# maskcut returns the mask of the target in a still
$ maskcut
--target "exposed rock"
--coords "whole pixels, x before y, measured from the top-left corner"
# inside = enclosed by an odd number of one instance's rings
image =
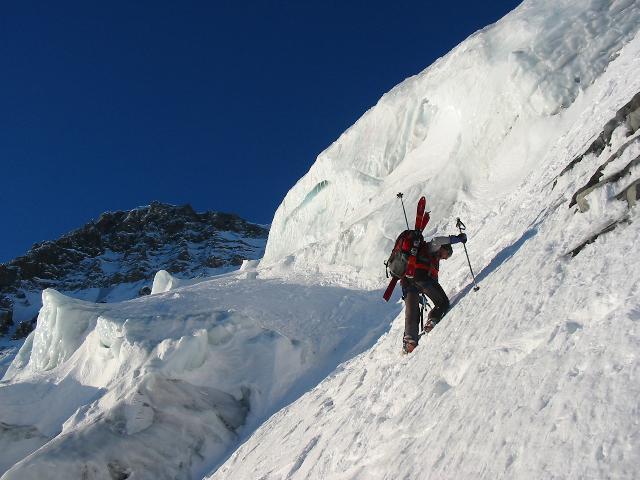
[[[0,310],[0,335],[4,335],[7,334],[10,328],[14,324],[13,319],[13,312],[10,310]]]
[[[34,324],[30,321],[24,321],[19,323],[12,337],[13,340],[17,340],[25,337],[29,335],[34,328]]]
[[[19,278],[19,268],[5,264],[0,264],[0,289],[14,284]]]
[[[151,294],[151,288],[148,286],[144,286],[146,287],[141,288],[138,293],[139,296],[146,296]]]

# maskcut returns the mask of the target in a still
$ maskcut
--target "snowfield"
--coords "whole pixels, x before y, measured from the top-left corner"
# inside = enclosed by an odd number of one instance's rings
[[[240,271],[196,282],[179,282],[163,271],[157,274],[152,296],[115,304],[96,304],[72,299],[45,289],[37,329],[25,343],[0,384],[0,465],[4,479],[78,478],[99,479],[355,479],[636,478],[640,469],[640,258],[638,254],[640,178],[640,2],[629,0],[528,0],[505,18],[477,33],[426,70],[396,87],[326,151],[288,194],[275,215],[263,261],[245,264]],[[387,281],[382,263],[405,222],[395,193],[403,190],[410,218],[420,195],[426,195],[432,218],[427,235],[454,234],[456,216],[467,224],[469,254],[481,289],[474,293],[464,251],[456,244],[453,257],[441,265],[441,283],[453,300],[450,312],[408,357],[399,355],[404,319],[398,288],[388,305],[380,298]]]

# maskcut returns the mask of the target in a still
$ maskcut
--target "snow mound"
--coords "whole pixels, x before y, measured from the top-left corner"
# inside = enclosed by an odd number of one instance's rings
[[[151,294],[163,293],[182,287],[198,283],[204,280],[204,278],[188,279],[181,279],[171,275],[170,273],[165,270],[159,270],[154,277],[152,285]]]

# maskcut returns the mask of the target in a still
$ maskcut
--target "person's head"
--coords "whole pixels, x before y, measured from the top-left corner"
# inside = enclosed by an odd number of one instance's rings
[[[438,252],[439,254],[439,258],[444,260],[449,259],[453,252],[452,246],[450,244],[446,244],[441,246]]]

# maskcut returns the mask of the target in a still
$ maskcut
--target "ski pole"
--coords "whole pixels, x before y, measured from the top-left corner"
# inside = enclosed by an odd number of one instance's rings
[[[478,291],[479,290],[479,286],[477,284],[473,270],[471,264],[466,246],[466,242],[464,242],[463,245],[467,259],[474,285],[474,291]],[[457,219],[456,226],[459,228],[461,235],[465,229],[466,231],[466,227],[459,217]]]
[[[410,228],[408,222],[408,220],[405,208],[403,201],[403,194],[404,193],[400,192],[396,196],[400,199],[402,207],[404,213],[405,219],[407,226],[407,230],[411,229]]]

